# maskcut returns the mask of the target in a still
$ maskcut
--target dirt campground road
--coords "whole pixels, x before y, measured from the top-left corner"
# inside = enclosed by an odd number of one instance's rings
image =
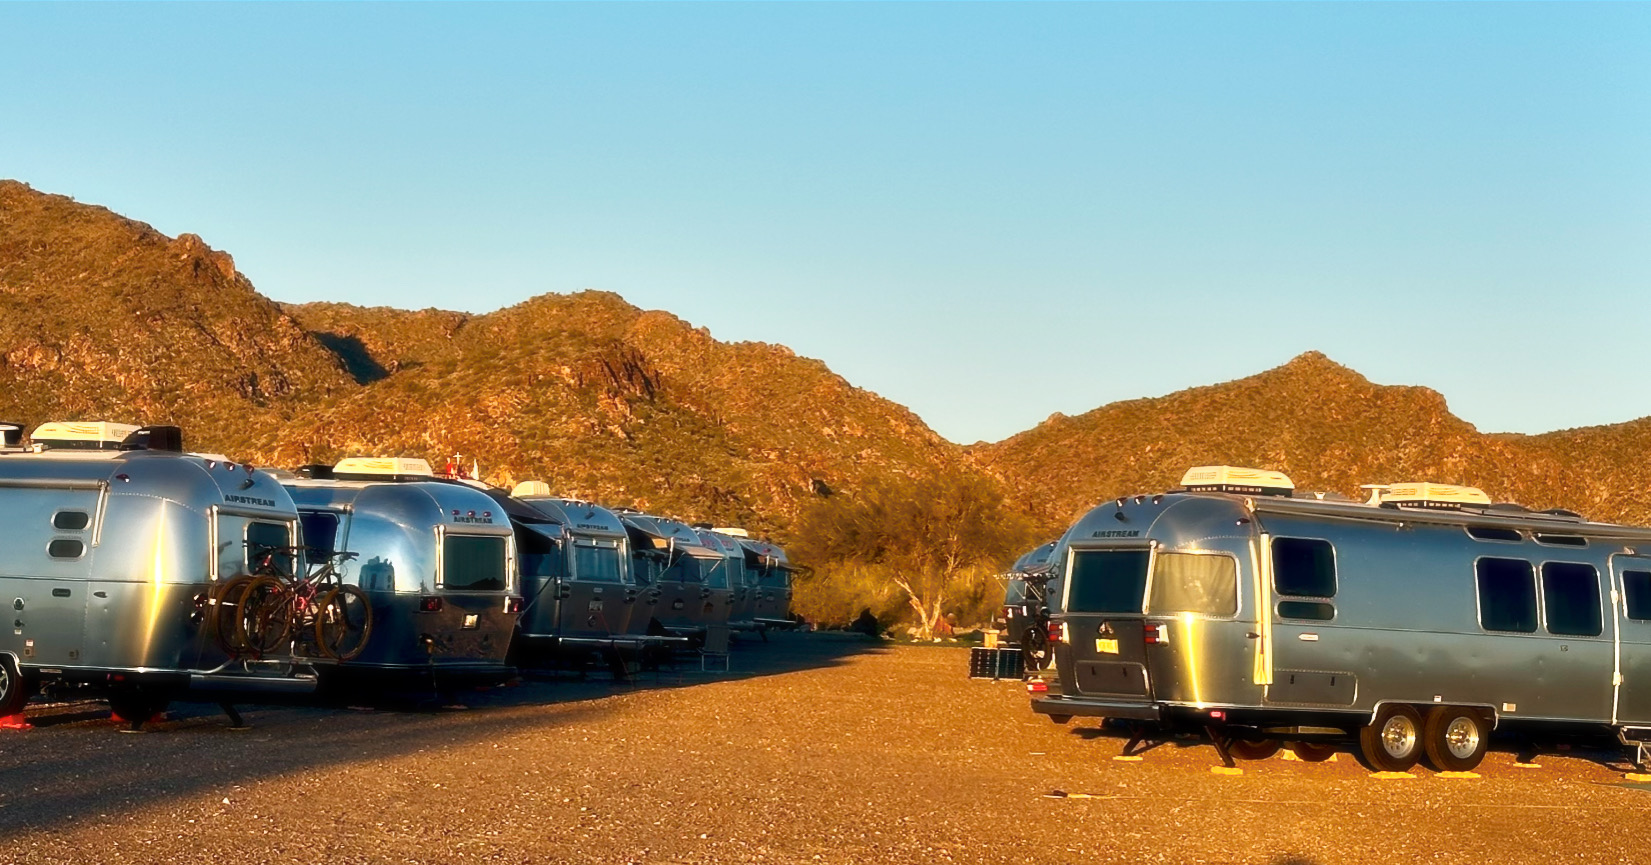
[[[1217,759],[1210,746],[1164,744],[1137,762],[1115,761],[1121,742],[1091,725],[1058,727],[1031,713],[1018,684],[966,680],[966,656],[958,649],[874,645],[831,635],[794,635],[738,648],[730,676],[687,673],[638,684],[539,680],[471,695],[469,710],[424,712],[297,707],[250,709],[251,732],[235,732],[207,707],[181,706],[146,735],[121,735],[87,705],[36,707],[34,731],[0,733],[0,862],[427,863],[486,862],[1192,863],[1645,862],[1651,859],[1651,792],[1628,788],[1602,755],[1542,755],[1539,768],[1516,768],[1510,752],[1493,752],[1475,779],[1444,779],[1419,768],[1409,779],[1377,780],[1345,753],[1325,764],[1272,760],[1244,765],[1242,776],[1213,774]]]

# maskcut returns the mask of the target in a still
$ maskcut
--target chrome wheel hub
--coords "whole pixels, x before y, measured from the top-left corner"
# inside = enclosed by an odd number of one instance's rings
[[[1446,728],[1444,738],[1447,749],[1451,755],[1459,759],[1468,759],[1477,751],[1481,738],[1478,725],[1468,718],[1456,718]]]
[[[1416,728],[1409,718],[1401,716],[1395,716],[1388,719],[1384,724],[1381,731],[1381,739],[1384,750],[1390,755],[1397,758],[1405,757],[1414,752],[1417,736]]]

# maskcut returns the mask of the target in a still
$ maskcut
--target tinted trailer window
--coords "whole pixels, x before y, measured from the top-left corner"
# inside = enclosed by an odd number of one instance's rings
[[[449,534],[445,537],[443,547],[443,588],[448,590],[501,591],[507,587],[506,539],[502,537],[467,536]]]
[[[593,582],[614,583],[621,583],[619,551],[616,543],[608,542],[613,545],[598,545],[592,542],[578,541],[574,547],[574,579]]]
[[[1065,611],[1075,613],[1142,613],[1150,555],[1149,550],[1074,551]]]
[[[1481,558],[1475,565],[1479,604],[1480,623],[1485,630],[1524,633],[1534,633],[1537,629],[1537,608],[1535,582],[1532,563],[1523,560],[1492,558]]]
[[[267,557],[269,566],[280,574],[291,575],[295,573],[293,557],[290,553],[273,551],[292,546],[291,532],[289,524],[253,521],[247,524],[245,534],[246,561],[244,573],[257,573],[256,569],[264,565]]]

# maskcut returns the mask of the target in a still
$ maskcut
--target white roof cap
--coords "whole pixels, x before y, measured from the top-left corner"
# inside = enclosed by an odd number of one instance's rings
[[[742,538],[746,538],[750,537],[749,531],[743,528],[729,527],[715,527],[712,531],[733,537]]]
[[[401,477],[412,476],[433,477],[433,472],[427,460],[416,458],[390,457],[355,457],[339,461],[333,468],[334,476],[347,475]]]
[[[102,442],[118,444],[141,428],[137,425],[126,424],[104,421],[94,422],[49,422],[36,427],[30,439],[37,442],[46,441]]]
[[[510,494],[514,497],[539,497],[546,498],[551,497],[551,490],[547,482],[534,480],[517,483]]]
[[[1279,471],[1222,465],[1193,467],[1184,474],[1180,485],[1190,490],[1208,490],[1241,493],[1286,493],[1294,490],[1294,485],[1290,478]]]
[[[1391,483],[1381,494],[1381,503],[1406,504],[1422,507],[1445,508],[1458,508],[1464,505],[1476,505],[1483,506],[1491,504],[1490,498],[1481,490],[1476,487],[1426,482]]]

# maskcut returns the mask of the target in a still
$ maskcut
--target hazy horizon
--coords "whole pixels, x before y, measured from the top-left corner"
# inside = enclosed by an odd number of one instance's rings
[[[548,291],[606,290],[708,328],[721,340],[779,342],[912,411],[953,442],[998,441],[1050,416],[1252,375],[1314,349],[1378,382],[1425,385],[1446,395],[1455,414],[1486,432],[1536,433],[1651,416],[1651,377],[1643,376],[1636,335],[1651,319],[1651,52],[1651,4],[1101,4],[0,5],[9,46],[0,67],[0,173],[226,249],[263,294],[275,299],[490,311]]]

